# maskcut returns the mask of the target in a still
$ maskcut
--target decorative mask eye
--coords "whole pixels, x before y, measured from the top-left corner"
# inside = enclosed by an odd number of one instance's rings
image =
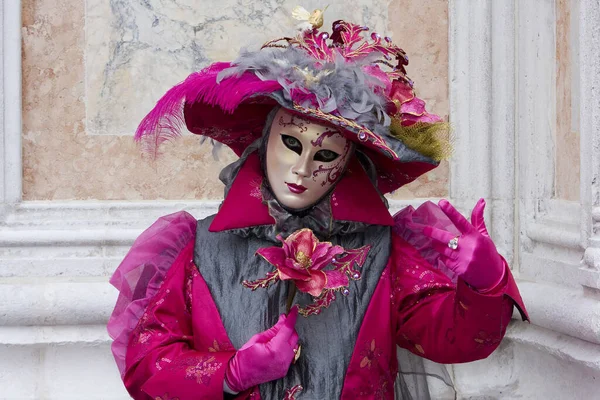
[[[339,154],[330,150],[320,150],[315,154],[314,159],[316,161],[327,162],[331,162],[338,158]]]
[[[285,146],[299,155],[301,155],[303,147],[300,141],[294,137],[289,135],[281,134],[282,141]]]

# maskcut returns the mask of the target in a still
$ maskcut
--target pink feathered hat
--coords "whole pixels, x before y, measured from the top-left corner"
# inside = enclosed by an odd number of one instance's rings
[[[357,148],[372,160],[377,170],[377,187],[381,193],[391,192],[437,166],[448,153],[447,135],[448,125],[437,116],[426,112],[424,101],[416,97],[412,82],[406,75],[407,56],[403,50],[393,44],[391,39],[372,33],[367,40],[363,36],[368,28],[337,20],[332,27],[332,33],[322,32],[315,28],[306,30],[295,37],[278,39],[268,42],[257,52],[244,51],[235,62],[218,62],[190,75],[186,80],[169,90],[140,124],[135,137],[151,156],[157,156],[159,147],[163,142],[179,135],[184,122],[190,132],[229,146],[239,156],[252,143],[261,137],[267,116],[274,107],[280,106],[314,120],[337,127],[348,139],[358,144]]]

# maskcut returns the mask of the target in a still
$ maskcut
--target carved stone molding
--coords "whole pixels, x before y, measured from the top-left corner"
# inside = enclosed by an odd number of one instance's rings
[[[514,1],[480,1],[450,0],[449,4],[450,24],[450,121],[455,131],[453,156],[451,160],[450,197],[464,213],[468,212],[480,197],[484,197],[488,204],[486,218],[490,232],[500,251],[512,266],[514,254],[514,203],[515,199],[514,180],[515,135],[514,90],[515,81],[514,66],[515,54],[514,41],[515,37],[514,20],[515,6]]]

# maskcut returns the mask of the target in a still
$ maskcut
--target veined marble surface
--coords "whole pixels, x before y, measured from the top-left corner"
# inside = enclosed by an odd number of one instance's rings
[[[255,50],[268,40],[295,34],[296,21],[291,17],[291,11],[298,1],[282,0],[259,1],[237,0],[208,1],[182,0],[87,0],[85,17],[86,31],[85,50],[87,134],[129,135],[133,133],[138,123],[166,90],[212,62],[233,60],[243,46]],[[326,15],[326,28],[336,19],[343,19],[369,25],[377,31],[388,34],[388,0],[363,0],[353,1],[331,0]],[[311,0],[302,5],[309,10],[325,7],[326,3]]]
[[[186,78],[189,74],[216,60],[233,60],[242,46],[256,48],[270,39],[294,34],[296,21],[291,18],[291,11],[299,2],[288,0],[257,1],[237,0],[86,0],[21,0],[23,31],[23,200],[91,200],[222,199],[223,188],[218,179],[220,169],[236,158],[230,150],[222,149],[219,162],[212,158],[210,145],[200,145],[197,137],[189,135],[164,146],[164,154],[156,163],[150,163],[141,158],[139,148],[133,143],[132,134],[141,119],[170,87]],[[418,94],[429,103],[432,111],[443,116],[448,115],[448,0],[430,0],[425,5],[408,0],[310,1],[300,2],[308,11],[330,4],[325,16],[326,27],[339,18],[371,26],[380,33],[390,35],[410,56],[409,75],[416,81]],[[442,197],[447,194],[448,167],[443,165],[398,191],[394,198]]]

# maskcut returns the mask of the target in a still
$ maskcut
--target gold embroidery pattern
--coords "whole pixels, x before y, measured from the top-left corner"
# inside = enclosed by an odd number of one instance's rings
[[[397,154],[386,144],[384,140],[367,128],[351,120],[333,115],[325,113],[319,109],[312,109],[304,107],[298,104],[294,104],[294,108],[299,111],[308,115],[310,115],[347,128],[357,131],[358,139],[363,142],[368,140],[372,142],[373,146],[383,151],[390,158],[397,161],[399,158]]]
[[[151,329],[147,329],[140,333],[137,338],[137,343],[142,344],[148,344],[152,336],[155,332],[155,331]]]
[[[286,391],[283,400],[296,400],[296,396],[304,389],[301,385],[297,385],[287,390]]]
[[[386,395],[388,391],[388,387],[390,383],[386,378],[382,376],[380,380],[378,385],[372,389],[373,396],[375,399],[379,399],[382,400],[386,398]]]
[[[214,356],[192,356],[179,361],[173,366],[174,368],[181,367],[185,368],[185,375],[186,379],[193,379],[199,384],[209,385],[212,377],[223,365],[220,361],[219,363]]]
[[[336,298],[335,290],[330,290],[326,289],[328,290],[324,290],[323,294],[317,298],[314,302],[306,306],[299,309],[299,313],[304,317],[307,317],[311,315],[317,315],[321,313],[322,309],[328,308],[331,304]]]
[[[194,280],[199,273],[196,268],[192,259],[188,265],[187,264],[187,269],[186,273],[187,277],[185,285],[185,312],[190,315],[192,311],[193,299],[193,286]]]
[[[257,138],[251,135],[244,137],[245,136],[232,135],[230,130],[219,128],[212,127],[208,127],[203,129],[203,134],[207,137],[229,146],[234,145],[239,145],[241,140],[247,142],[248,144]]]
[[[231,344],[227,343],[228,342],[223,343],[219,343],[216,339],[213,342],[212,346],[208,347],[208,352],[214,353],[224,351],[230,351],[234,350]]]
[[[471,305],[467,300],[463,299],[457,299],[456,303],[457,303],[456,309],[460,317],[465,318],[466,318],[466,314],[470,308]]]
[[[377,362],[380,357],[381,357],[382,353],[380,349],[376,347],[376,342],[374,338],[370,343],[366,343],[365,348],[361,353],[363,357],[360,363],[360,367],[363,368],[371,369],[373,362]]]
[[[165,298],[170,292],[169,288],[162,293],[162,297],[153,303],[152,302],[140,319],[134,331],[135,340],[132,342],[137,344],[148,345],[153,336],[161,337],[164,334],[160,331],[165,328],[165,324],[160,322],[156,317],[155,313],[157,308],[165,302]]]
[[[251,187],[250,196],[260,200],[262,200],[262,194],[261,190],[262,180],[257,178],[254,178],[250,183]]]
[[[425,353],[424,349],[420,344],[416,343],[410,338],[405,334],[403,334],[402,337],[407,344],[418,352],[419,354],[424,355]]]
[[[241,284],[245,287],[250,289],[254,291],[255,290],[261,288],[266,288],[272,284],[276,283],[280,280],[278,271],[268,272],[265,278],[258,279],[254,281],[245,281]]]
[[[164,357],[156,361],[155,366],[158,371],[162,370],[164,365],[167,364],[167,365],[171,363],[172,361],[171,359]]]
[[[478,343],[478,348],[489,346],[494,346],[501,342],[502,338],[503,337],[499,334],[491,334],[487,332],[483,331],[480,331],[476,337],[474,339],[475,342]]]
[[[213,341],[213,345],[210,347],[208,349],[209,352],[220,352],[221,350],[220,346],[217,340],[216,339]]]
[[[371,398],[379,400],[384,400],[387,398],[387,394],[391,385],[389,379],[383,376],[379,376],[379,380],[372,381],[367,384],[366,383],[355,392],[355,398]]]
[[[362,358],[359,364],[360,368],[370,370],[369,372],[365,371],[360,373],[366,378],[355,393],[356,398],[364,398],[385,399],[390,388],[390,384],[395,378],[397,370],[391,367],[388,359],[377,345],[376,340],[373,339],[364,343],[364,347],[360,354]]]

